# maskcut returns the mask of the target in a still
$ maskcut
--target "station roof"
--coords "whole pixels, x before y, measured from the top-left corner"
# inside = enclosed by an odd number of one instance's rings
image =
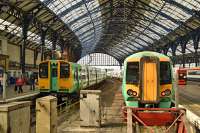
[[[200,25],[199,14],[200,4],[200,0],[8,0],[14,6],[23,11],[32,11],[34,14],[37,20],[47,25],[63,37],[65,41],[71,40],[72,45],[77,45],[82,47],[82,56],[91,53],[99,52],[111,55],[119,61],[123,61],[127,56],[135,52],[147,49],[157,48],[161,48],[181,37],[183,37],[192,31],[198,29]],[[8,29],[14,24],[19,26],[18,20],[14,17],[7,18],[9,14],[4,12],[2,16],[1,12],[0,18],[11,23]],[[193,42],[190,39],[186,49],[186,54],[194,52]],[[29,30],[37,36],[39,31],[38,32],[34,26]],[[181,54],[181,48],[179,44],[176,52],[177,56]],[[28,45],[31,47],[37,46],[37,40],[35,45],[31,43]],[[173,52],[169,49],[168,56]],[[30,36],[29,38],[34,38]],[[49,42],[50,47],[51,42]]]
[[[47,50],[51,49],[52,43],[52,34],[56,33],[58,37],[57,45],[57,49],[61,49],[60,45],[72,45],[76,47],[82,47],[78,38],[65,22],[62,21],[57,15],[38,0],[1,0],[0,3],[0,26],[1,36],[5,36],[8,40],[10,42],[17,45],[21,45],[23,42],[23,34],[22,30],[23,22],[23,15],[25,14],[29,15],[31,23],[29,24],[27,36],[28,42],[26,47],[32,49],[36,49],[40,50],[41,40],[41,32],[42,30],[47,31],[46,33],[45,46],[45,50]]]

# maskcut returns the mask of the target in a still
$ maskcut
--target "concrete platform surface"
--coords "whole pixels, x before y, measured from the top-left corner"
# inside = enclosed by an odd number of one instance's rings
[[[31,95],[29,96],[33,96],[39,94],[39,90],[38,89],[32,90],[31,90],[29,85],[24,85],[23,88],[23,93],[19,93],[16,91],[15,93],[14,87],[15,89],[14,85],[9,85],[11,86],[6,87],[6,99],[8,100],[12,100],[13,99],[14,100],[18,98],[19,97],[20,98],[21,96],[21,98]],[[0,103],[3,99],[3,96],[1,95],[3,95],[1,92],[0,97]]]

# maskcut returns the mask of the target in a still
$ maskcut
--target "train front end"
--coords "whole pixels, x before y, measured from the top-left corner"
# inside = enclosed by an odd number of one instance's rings
[[[73,80],[71,72],[72,72],[70,63],[66,62],[67,61],[55,60],[50,60],[42,62],[39,65],[39,71],[38,83],[39,89],[41,93],[47,93],[64,95],[72,92],[73,90]]]
[[[134,54],[126,59],[124,65],[125,65],[124,72],[123,80],[122,91],[124,97],[125,103],[127,106],[138,107],[150,107],[169,108],[174,105],[172,104],[173,100],[172,97],[174,93],[174,92],[172,84],[173,83],[172,72],[172,68],[170,60],[167,56],[153,52],[139,52],[141,53]]]

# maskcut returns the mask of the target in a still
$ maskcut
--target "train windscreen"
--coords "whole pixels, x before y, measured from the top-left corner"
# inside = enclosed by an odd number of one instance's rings
[[[39,66],[39,77],[42,78],[48,78],[48,62],[44,62],[46,63],[41,63]]]
[[[138,84],[139,80],[139,62],[129,62],[127,65],[126,79],[126,83],[129,84]]]
[[[60,78],[69,78],[70,73],[68,72],[70,72],[70,68],[68,63],[64,62],[60,62]]]
[[[160,84],[171,84],[172,83],[171,70],[170,63],[168,62],[160,62]]]

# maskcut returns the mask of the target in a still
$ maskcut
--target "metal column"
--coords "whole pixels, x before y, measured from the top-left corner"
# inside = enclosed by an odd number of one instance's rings
[[[192,37],[193,41],[193,43],[195,51],[194,58],[195,56],[195,65],[197,68],[198,64],[198,53],[197,52],[200,38],[200,34],[199,36],[200,31],[198,29],[193,35]]]
[[[176,54],[177,44],[175,43],[173,43],[171,44],[172,54],[173,65],[175,68],[175,58]]]
[[[40,33],[41,31],[41,61],[45,60],[44,59],[44,53],[45,41],[47,29],[46,27],[42,27]]]
[[[56,32],[53,32],[52,35],[52,59],[55,59],[56,57],[55,53],[57,42],[58,36]]]
[[[23,14],[22,21],[22,28],[23,42],[21,46],[21,52],[20,50],[21,58],[21,68],[23,76],[25,73],[25,58],[26,54],[25,56],[25,50],[27,42],[27,38],[28,28],[31,20],[31,16],[27,14]]]
[[[36,63],[38,55],[38,52],[36,48],[34,51],[34,68],[36,68]]]
[[[186,46],[190,38],[187,36],[183,37],[180,39],[181,50],[182,54],[182,60],[183,68],[185,68],[185,54]]]

